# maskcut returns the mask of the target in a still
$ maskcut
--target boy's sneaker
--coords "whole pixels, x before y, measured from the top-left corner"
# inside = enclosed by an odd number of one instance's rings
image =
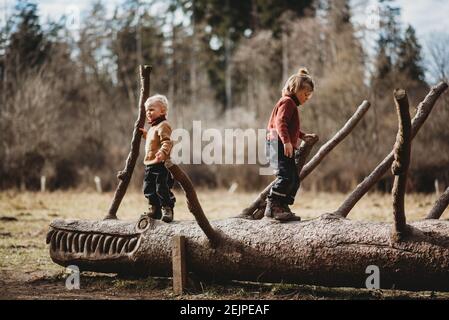
[[[173,208],[167,206],[163,206],[161,212],[162,210],[162,221],[169,223],[173,221]]]
[[[150,218],[160,220],[162,216],[161,207],[159,206],[154,205],[150,205],[149,210],[146,214],[150,217]]]

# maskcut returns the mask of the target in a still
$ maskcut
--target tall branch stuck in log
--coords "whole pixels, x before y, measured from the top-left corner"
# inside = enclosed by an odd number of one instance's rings
[[[411,142],[411,124],[408,98],[404,89],[396,89],[394,92],[394,97],[397,113],[399,125],[398,131],[394,148],[394,160],[391,169],[394,176],[395,176],[392,190],[394,222],[393,239],[397,240],[401,240],[405,234],[406,230],[406,220],[404,206],[404,199],[405,195],[408,170],[410,164]]]
[[[356,188],[345,200],[339,208],[334,213],[342,217],[346,217],[359,200],[372,188],[389,169],[394,159],[394,154],[392,150],[384,159]],[[428,117],[440,95],[449,87],[445,82],[442,82],[432,88],[423,101],[418,105],[416,113],[412,121],[411,138],[412,140],[414,138]]]
[[[183,189],[186,195],[188,208],[190,212],[194,215],[196,221],[201,229],[205,234],[213,246],[217,246],[220,239],[220,234],[213,229],[205,215],[197,196],[196,192],[190,179],[184,171],[176,164],[171,163],[167,165],[168,169],[171,173],[176,181],[178,181]]]
[[[301,164],[301,168],[297,166],[301,182],[321,163],[321,162],[338,144],[346,138],[359,122],[366,113],[370,107],[370,103],[365,100],[357,109],[355,113],[333,137],[321,147],[312,159],[304,166],[303,166],[312,149],[313,146],[317,141],[305,146],[307,148],[298,153]],[[261,219],[266,205],[266,199],[271,188],[274,182],[270,183],[249,206],[243,210],[239,217],[245,217],[257,219]]]
[[[307,177],[322,161],[336,146],[348,136],[366,113],[371,106],[370,102],[365,100],[357,109],[353,115],[337,133],[327,142],[322,146],[309,162],[305,165],[300,174],[300,179],[301,181]]]
[[[449,204],[449,186],[436,202],[434,206],[429,213],[426,218],[427,219],[439,219]]]
[[[150,86],[150,82],[151,66],[146,65],[144,66],[140,66],[140,81],[141,87],[138,110],[139,110],[137,119],[134,126],[133,137],[131,143],[131,149],[126,161],[125,167],[122,171],[118,172],[117,177],[120,181],[115,192],[113,200],[109,209],[108,214],[104,219],[117,219],[117,211],[124,196],[132,176],[132,175],[139,153],[141,138],[142,134],[139,128],[143,128],[145,123],[145,110],[144,103],[149,96]]]
[[[266,205],[266,200],[270,192],[271,188],[275,181],[273,181],[266,187],[250,205],[249,207],[245,208],[242,212],[238,217],[258,220],[263,218],[264,213]],[[299,149],[295,153],[295,157],[296,167],[299,175],[304,165],[304,164],[312,149],[318,140],[318,136],[315,135],[312,139],[302,142]]]

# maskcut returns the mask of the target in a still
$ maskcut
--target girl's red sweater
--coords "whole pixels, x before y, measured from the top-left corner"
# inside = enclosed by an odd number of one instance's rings
[[[296,96],[288,96],[284,96],[278,101],[273,110],[270,117],[267,128],[268,132],[268,139],[270,140],[280,138],[283,144],[290,143],[295,147],[300,139],[306,134],[300,130],[300,122],[298,108],[300,104]]]

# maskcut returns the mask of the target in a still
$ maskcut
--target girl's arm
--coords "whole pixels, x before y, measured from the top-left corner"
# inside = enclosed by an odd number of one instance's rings
[[[287,100],[287,101],[284,102],[279,106],[275,121],[277,133],[283,144],[291,143],[290,138],[288,131],[288,121],[291,119],[295,106],[292,107]]]

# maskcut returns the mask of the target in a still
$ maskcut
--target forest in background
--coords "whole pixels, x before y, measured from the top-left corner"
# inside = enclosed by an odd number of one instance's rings
[[[117,183],[116,172],[122,169],[128,152],[137,110],[139,88],[137,69],[140,64],[152,64],[151,92],[166,94],[171,104],[169,118],[174,128],[192,129],[192,121],[201,120],[203,128],[264,128],[285,80],[301,66],[307,66],[316,83],[316,93],[301,112],[302,130],[320,135],[319,149],[346,121],[365,98],[373,105],[354,132],[326,158],[302,186],[307,189],[346,192],[360,182],[392,148],[397,130],[397,119],[392,97],[393,88],[400,87],[407,89],[412,107],[421,101],[434,83],[449,79],[449,35],[436,34],[425,45],[419,42],[414,29],[401,23],[401,13],[394,1],[379,0],[379,22],[376,26],[356,25],[353,21],[353,4],[348,0],[250,0],[246,1],[182,0],[125,1],[115,7],[111,16],[104,1],[93,1],[74,33],[65,17],[57,21],[42,21],[37,1],[19,0],[0,32],[0,188],[40,189],[40,176],[47,176],[49,190],[93,187],[93,176],[101,176],[104,190],[112,190]],[[441,189],[449,185],[449,96],[446,92],[440,99],[425,125],[413,142],[409,191],[433,192],[435,179],[439,180]],[[236,182],[240,191],[259,189],[273,178],[259,175],[257,165],[199,165],[184,166],[196,185],[210,188],[227,187]],[[132,183],[135,188],[141,188],[143,166],[139,160]],[[391,187],[390,173],[377,186],[378,190],[389,192]],[[375,44],[366,43],[373,36]]]

